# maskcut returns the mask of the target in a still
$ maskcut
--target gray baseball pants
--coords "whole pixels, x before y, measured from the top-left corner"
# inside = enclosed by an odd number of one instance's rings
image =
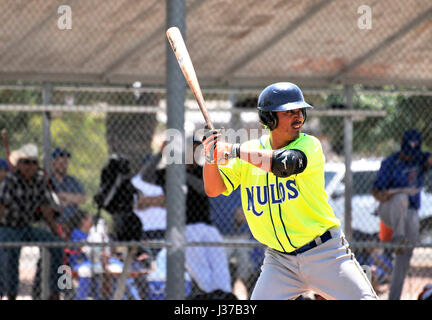
[[[400,244],[403,243],[411,245],[416,245],[419,240],[419,219],[417,210],[412,209],[408,209],[408,195],[401,193],[392,196],[388,201],[380,203],[378,210],[379,217],[385,224],[393,229],[392,242],[396,244]],[[396,250],[394,259],[390,285],[389,300],[399,300],[402,292],[404,281],[410,265],[410,261],[413,253],[413,248],[405,248],[401,250]]]
[[[337,227],[330,229],[333,238],[305,252],[295,256],[282,253],[267,247],[261,272],[251,297],[252,300],[275,300],[294,299],[310,290],[328,300],[345,300],[378,299],[374,290],[365,273],[351,252],[341,229]]]

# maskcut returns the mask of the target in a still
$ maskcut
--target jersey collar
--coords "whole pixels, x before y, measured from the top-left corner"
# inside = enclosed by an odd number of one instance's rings
[[[270,144],[270,135],[263,135],[265,136],[261,136],[259,140],[260,144],[263,149],[272,149],[272,148]],[[292,141],[287,145],[285,147],[289,146],[291,144],[299,139],[300,139],[305,136],[306,136],[306,134],[302,132],[297,139],[296,139]]]

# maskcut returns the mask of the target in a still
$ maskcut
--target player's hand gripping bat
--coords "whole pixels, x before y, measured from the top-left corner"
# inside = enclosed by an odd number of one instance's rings
[[[284,154],[291,151],[285,150],[241,150],[239,146],[216,141],[219,133],[215,130],[208,113],[199,83],[191,59],[180,31],[177,27],[171,27],[166,32],[167,37],[188,85],[193,93],[205,120],[207,128],[213,135],[209,137],[204,141],[204,145],[207,161],[212,163],[219,162],[222,158],[222,163],[226,163],[229,157],[238,157],[266,171],[271,172],[280,177],[285,177],[294,173],[302,172],[306,165],[306,161],[302,162],[305,165],[299,165],[295,163],[299,160]],[[294,159],[288,163],[288,159]]]
[[[196,74],[194,67],[183,38],[180,31],[177,27],[171,27],[166,32],[167,37],[186,81],[194,96],[203,115],[206,125],[207,132],[204,137],[207,138],[211,135],[213,135],[213,143],[210,149],[212,154],[210,157],[213,158],[213,155],[216,154],[216,145],[218,136],[220,136],[221,130],[215,130],[215,129],[210,118]],[[209,156],[205,155],[210,163]]]

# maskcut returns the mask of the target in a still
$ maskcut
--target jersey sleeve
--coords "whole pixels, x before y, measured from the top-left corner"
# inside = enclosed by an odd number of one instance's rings
[[[226,189],[222,194],[226,196],[230,195],[240,185],[241,169],[241,159],[235,158],[229,161],[226,165],[219,165],[218,168],[221,176],[224,182]]]
[[[309,136],[309,138],[303,141],[297,145],[290,147],[290,149],[297,149],[301,151],[306,155],[307,161],[307,165],[305,170],[298,175],[303,175],[303,176],[315,173],[317,170],[321,170],[324,164],[325,160],[321,144],[319,140],[313,137]]]

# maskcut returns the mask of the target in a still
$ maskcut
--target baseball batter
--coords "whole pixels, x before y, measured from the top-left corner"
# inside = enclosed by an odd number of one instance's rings
[[[310,290],[328,299],[378,299],[364,272],[351,252],[340,226],[340,222],[335,216],[327,201],[327,196],[324,189],[324,165],[325,159],[320,142],[316,137],[300,132],[306,117],[306,108],[313,108],[305,102],[301,90],[294,84],[286,82],[271,84],[263,90],[258,99],[258,112],[261,123],[270,130],[270,134],[241,144],[231,144],[223,141],[220,131],[216,130],[205,135],[204,148],[206,163],[203,170],[206,194],[212,198],[221,194],[228,195],[240,185],[243,209],[253,236],[267,247],[261,272],[250,299],[294,299]]]

